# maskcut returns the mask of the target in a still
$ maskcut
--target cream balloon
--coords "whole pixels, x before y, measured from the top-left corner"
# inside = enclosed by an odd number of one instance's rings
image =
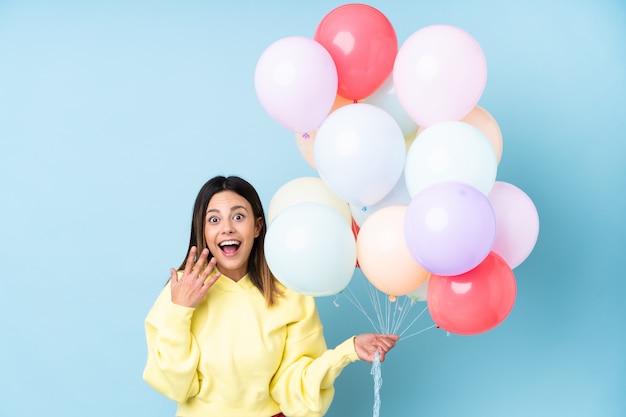
[[[328,187],[320,178],[312,177],[301,177],[292,180],[286,183],[278,189],[272,198],[268,207],[267,220],[269,225],[278,214],[286,208],[296,204],[306,202],[323,204],[333,209],[344,218],[350,226],[352,223],[352,215],[348,203],[342,200],[328,188]]]
[[[406,245],[404,230],[404,222],[406,210],[406,206],[389,206],[380,209],[367,218],[361,227],[357,236],[357,259],[362,272],[372,285],[381,291],[392,296],[405,295],[419,287],[431,274],[414,260]]]

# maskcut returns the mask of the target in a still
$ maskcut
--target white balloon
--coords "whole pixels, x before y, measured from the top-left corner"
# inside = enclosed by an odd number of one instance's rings
[[[362,226],[366,219],[370,217],[372,214],[385,207],[392,206],[406,206],[410,203],[411,199],[406,186],[404,175],[401,176],[391,192],[380,201],[374,205],[361,207],[349,205],[352,217],[358,226]]]
[[[487,196],[495,181],[497,172],[497,161],[495,152],[489,140],[482,131],[472,125],[458,121],[448,121],[435,124],[423,130],[411,144],[407,153],[404,173],[408,191],[412,198],[427,187],[441,182],[454,181],[461,182],[472,186]]]
[[[406,136],[417,131],[418,126],[412,118],[408,114],[397,98],[392,75],[390,75],[383,85],[376,90],[372,95],[362,100],[362,102],[377,106],[388,112],[394,119],[397,122],[403,133]]]
[[[395,120],[384,110],[374,105],[359,103],[344,106],[334,111],[327,117],[318,130],[314,147],[314,158],[320,177],[334,193],[347,202],[357,206],[366,206],[374,204],[383,199],[393,188],[402,174],[406,157],[406,146],[403,133]]]
[[[407,294],[407,295],[413,302],[422,301],[427,301],[427,295],[428,285],[430,278],[430,277],[426,279],[426,281],[419,286],[414,290]]]

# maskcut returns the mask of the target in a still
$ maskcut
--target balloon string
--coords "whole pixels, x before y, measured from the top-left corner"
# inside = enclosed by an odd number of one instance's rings
[[[347,289],[344,293],[348,299],[357,309],[359,311],[365,316],[377,332],[379,330],[378,329],[372,318],[369,315],[367,311],[360,302],[358,298],[354,297],[354,295],[350,289]]]
[[[373,413],[373,417],[378,417],[379,415],[381,401],[380,400],[380,389],[382,385],[381,364],[379,358],[379,353],[380,352],[376,351],[372,364],[371,375],[373,375],[374,385],[374,398]]]
[[[369,306],[373,311],[373,317],[369,314],[368,309],[361,301],[351,287],[346,288],[342,293],[367,319],[377,333],[386,334],[398,334],[403,340],[421,333],[436,326],[431,326],[427,328],[411,334],[405,335],[413,326],[428,310],[427,306],[403,328],[405,322],[411,313],[416,302],[408,296],[397,297],[396,301],[391,302],[388,296],[377,289],[362,277],[362,281],[369,304]],[[338,305],[335,300],[334,305]]]
[[[431,329],[436,327],[436,324],[433,324],[433,325],[411,334],[407,336],[403,336],[401,340],[405,340],[410,337],[414,336]]]
[[[400,334],[399,336],[403,336],[404,333],[409,330],[414,323],[426,312],[428,308],[427,307],[423,307],[425,308],[412,320]]]

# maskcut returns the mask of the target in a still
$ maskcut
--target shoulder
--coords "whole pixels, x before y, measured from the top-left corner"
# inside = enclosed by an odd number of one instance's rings
[[[279,309],[285,309],[294,312],[300,312],[306,315],[316,311],[316,306],[314,297],[300,293],[278,282],[277,287],[283,295],[277,296],[277,301],[275,306]]]
[[[280,298],[290,301],[297,302],[314,302],[314,296],[306,295],[286,286],[278,281],[277,282],[277,287],[282,294],[284,295]]]

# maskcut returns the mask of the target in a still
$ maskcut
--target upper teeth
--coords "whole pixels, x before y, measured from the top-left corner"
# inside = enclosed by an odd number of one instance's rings
[[[239,241],[233,240],[228,240],[230,241],[225,241],[220,244],[221,246],[230,245],[239,245],[240,243]]]

